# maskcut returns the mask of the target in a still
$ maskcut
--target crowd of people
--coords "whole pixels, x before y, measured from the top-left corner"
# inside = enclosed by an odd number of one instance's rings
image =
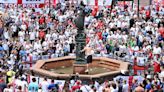
[[[23,70],[31,66],[22,63],[34,63],[34,61],[41,59],[46,59],[70,55],[71,54],[75,54],[76,45],[75,47],[75,38],[77,31],[74,21],[78,15],[78,5],[66,3],[62,4],[58,4],[55,8],[50,9],[48,8],[44,8],[40,9],[16,7],[12,6],[6,7],[1,4],[0,11],[1,11],[0,16],[1,17],[0,22],[0,75],[1,79],[0,84],[0,91],[7,87],[8,89],[16,87],[19,90],[16,92],[26,92],[26,87],[29,92],[38,92],[40,86],[42,88],[42,92],[47,92],[53,88],[58,89],[58,86],[49,84],[45,81],[42,86],[34,82],[37,80],[33,79],[29,85],[26,81],[28,77],[24,78]],[[158,75],[164,67],[164,8],[161,6],[150,5],[150,6],[140,8],[139,17],[136,6],[133,9],[129,6],[123,7],[116,4],[116,5],[111,8],[105,7],[101,7],[97,13],[90,7],[86,5],[86,11],[88,12],[85,18],[85,32],[87,36],[86,43],[93,48],[94,56],[100,56],[111,57],[132,63],[136,60],[137,64],[141,66],[148,65],[151,67],[155,64],[160,65],[159,69],[155,69],[151,71],[145,72],[148,74],[153,71],[153,73]],[[78,81],[68,84],[73,86],[69,89],[73,92],[77,89],[79,89],[79,92],[128,92],[129,88],[128,84],[125,80],[124,83],[111,83],[113,82],[108,83],[103,86],[105,82],[97,86],[89,84],[90,85],[82,85],[81,81]],[[149,92],[158,92],[159,89],[164,88],[164,84],[162,87],[162,80],[159,80],[157,75],[153,80],[145,78],[144,83],[137,83],[137,79],[131,90],[134,90],[138,88],[144,90],[135,92],[144,92],[145,88]],[[7,76],[5,81],[3,75]],[[16,86],[13,86],[13,80]],[[11,91],[4,91],[7,92],[13,92]],[[53,83],[53,79],[51,82]]]

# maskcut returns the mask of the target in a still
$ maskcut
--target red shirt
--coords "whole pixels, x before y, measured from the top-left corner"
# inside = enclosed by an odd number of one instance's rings
[[[73,92],[78,89],[80,89],[81,86],[79,85],[74,85],[76,86],[72,86],[72,90]]]
[[[99,40],[102,40],[102,32],[97,32],[97,34],[99,38]]]
[[[39,33],[39,37],[42,38],[46,37],[45,36],[45,32],[44,31],[40,31]]]
[[[154,67],[154,73],[161,72],[160,68],[160,64],[156,62],[155,61],[153,65]]]
[[[101,28],[105,25],[104,24],[103,22],[99,22],[97,26],[97,28]]]
[[[86,43],[88,44],[90,40],[90,38],[88,37],[86,37]]]
[[[151,51],[149,54],[149,58],[152,59],[153,57],[153,55]]]
[[[44,18],[40,18],[42,19],[39,19],[39,24],[43,24],[44,22]]]
[[[29,26],[28,22],[24,22],[27,28],[28,28],[28,24]]]
[[[162,27],[160,27],[159,30],[159,32],[164,39],[164,28]]]
[[[157,5],[156,8],[157,11],[159,11],[159,5]]]
[[[150,10],[147,10],[146,13],[146,17],[150,17]]]
[[[129,88],[131,88],[133,81],[132,83],[133,79],[133,76],[129,76],[129,83],[128,81],[129,85]]]

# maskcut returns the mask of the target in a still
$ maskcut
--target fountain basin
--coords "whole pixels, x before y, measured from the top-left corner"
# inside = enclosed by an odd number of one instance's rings
[[[61,57],[52,59],[44,60],[38,60],[36,64],[30,69],[33,73],[37,75],[51,78],[64,79],[70,79],[71,77],[76,75],[74,71],[78,69],[75,67],[74,66],[76,57],[72,56],[64,56],[66,57]],[[113,78],[115,76],[119,75],[121,72],[121,70],[128,71],[129,64],[130,63],[117,60],[104,57],[93,57],[93,60],[91,64],[89,64],[89,70],[88,74],[80,74],[78,75],[80,79],[98,79],[100,78],[107,79],[105,78],[109,79]],[[78,65],[81,66],[87,66],[84,64],[82,65]]]

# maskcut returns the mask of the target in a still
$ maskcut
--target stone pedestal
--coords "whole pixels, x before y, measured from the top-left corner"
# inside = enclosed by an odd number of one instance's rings
[[[76,73],[81,74],[87,74],[87,72],[85,72],[87,68],[87,65],[85,64],[73,64],[73,73],[76,74]]]

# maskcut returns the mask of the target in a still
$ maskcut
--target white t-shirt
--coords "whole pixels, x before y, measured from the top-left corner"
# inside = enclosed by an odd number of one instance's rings
[[[5,88],[3,92],[12,92],[14,91],[10,88]]]
[[[139,39],[142,43],[143,41],[143,36],[139,35]]]
[[[122,35],[122,40],[123,38],[126,43],[127,41],[127,37],[129,36],[125,35]]]
[[[121,22],[119,20],[117,23],[117,27],[121,27]]]
[[[48,92],[48,88],[49,84],[47,81],[43,81],[41,84],[42,91],[44,92]]]
[[[9,36],[9,32],[7,31],[5,31],[4,34],[5,39],[9,39],[10,37]]]
[[[55,33],[52,34],[53,40],[57,40],[58,39],[58,35]]]
[[[13,25],[11,27],[14,33],[15,32],[16,32],[17,27]]]
[[[137,46],[131,48],[135,51],[139,51],[139,47]]]
[[[24,30],[26,30],[26,25],[21,25],[21,28]]]
[[[49,43],[46,41],[45,40],[42,44],[43,47],[48,48]]]
[[[151,49],[152,49],[151,45],[147,45],[149,46],[146,46],[146,50]]]
[[[111,88],[111,92],[118,92],[118,88],[114,89],[115,88]]]
[[[89,24],[89,23],[91,19],[90,15],[89,17],[85,17],[85,25]]]
[[[64,16],[60,16],[58,17],[59,21],[59,22],[63,22],[63,20]]]
[[[83,91],[81,92],[89,92],[91,90],[90,86],[86,85],[84,85],[79,89]]]
[[[15,83],[16,87],[22,86],[22,84],[21,80],[17,79],[16,78]]]
[[[8,50],[9,48],[9,47],[7,43],[3,43],[3,45],[2,45],[4,49],[4,50]]]
[[[38,50],[36,51],[40,53],[42,49],[42,48],[41,44],[35,43],[34,46],[34,50]]]
[[[101,85],[98,90],[98,92],[104,92],[102,91],[103,89],[103,85]]]
[[[19,34],[18,32],[20,42],[22,42],[23,44],[25,36],[25,32],[23,31],[19,31]]]
[[[158,48],[154,47],[153,50],[153,54],[160,54],[161,52],[161,48],[159,46]]]
[[[126,49],[126,46],[124,45],[119,45],[119,48],[122,49]]]
[[[36,34],[37,33],[33,31],[33,32],[28,33],[30,34],[30,40],[35,40]]]
[[[25,33],[24,31],[19,31],[18,35],[21,37],[24,37]]]
[[[21,81],[22,92],[23,91],[25,90],[25,86],[27,88],[28,87],[28,83],[25,81]]]
[[[128,84],[123,84],[123,92],[128,92],[129,86]]]
[[[46,36],[47,40],[51,40],[51,34],[46,34]]]

